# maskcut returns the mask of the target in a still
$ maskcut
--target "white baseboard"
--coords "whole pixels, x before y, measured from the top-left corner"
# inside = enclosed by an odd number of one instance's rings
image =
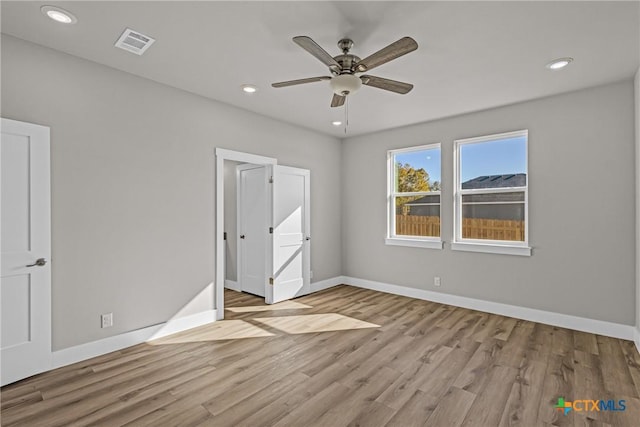
[[[337,276],[332,278],[316,282],[310,284],[310,293],[316,292],[344,283],[344,276]],[[225,280],[225,288],[240,292],[242,291],[237,281]]]
[[[54,369],[115,351],[138,344],[209,323],[215,321],[216,317],[216,310],[208,310],[202,312],[176,319],[172,319],[164,323],[158,324],[106,338],[72,347],[52,352],[52,369]]]
[[[635,344],[638,351],[640,354],[640,327],[636,327],[635,330]]]
[[[634,326],[615,323],[529,308],[488,301],[413,288],[344,276],[344,283],[358,287],[419,299],[506,316],[570,329],[634,341],[638,346],[637,331]]]
[[[225,288],[240,292],[241,292],[241,289],[238,282],[236,281],[229,280],[225,280]]]
[[[173,319],[163,324],[162,327],[148,340],[156,339],[210,323],[216,321],[217,310],[213,309],[182,317],[177,319]]]
[[[310,284],[311,293],[316,292],[336,286],[345,283],[345,276],[337,276],[335,277],[316,282]]]

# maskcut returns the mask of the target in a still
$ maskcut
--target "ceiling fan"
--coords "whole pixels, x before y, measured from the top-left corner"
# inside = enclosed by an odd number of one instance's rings
[[[401,94],[405,94],[412,90],[413,85],[411,84],[365,74],[358,75],[369,71],[376,67],[398,58],[417,49],[418,45],[416,41],[410,37],[404,37],[367,57],[361,60],[358,56],[348,53],[353,46],[353,40],[345,38],[339,41],[338,46],[342,51],[341,55],[333,57],[308,36],[298,36],[293,38],[293,41],[327,66],[333,76],[323,76],[273,83],[272,87],[277,88],[329,80],[334,93],[331,103],[331,107],[338,107],[344,104],[347,96],[353,94],[363,85],[379,88]]]

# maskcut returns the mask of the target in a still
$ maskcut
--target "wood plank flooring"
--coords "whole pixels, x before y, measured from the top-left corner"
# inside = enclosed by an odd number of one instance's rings
[[[267,307],[258,297],[226,290],[226,320],[45,373],[2,388],[0,392],[2,426],[382,426],[547,426],[640,426],[640,357],[632,342],[563,329],[525,321],[342,285],[285,303]],[[559,396],[568,401],[583,399],[625,400],[626,411],[570,411],[566,416],[554,407]]]

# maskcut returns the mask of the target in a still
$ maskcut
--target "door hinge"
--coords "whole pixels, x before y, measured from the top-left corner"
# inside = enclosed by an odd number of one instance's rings
[[[269,179],[269,181],[268,182],[272,184],[274,182],[273,177],[274,176],[270,176]]]
[[[274,279],[275,278],[271,277],[269,279],[269,284],[272,285],[274,284]]]
[[[269,234],[273,234],[273,227],[269,227]]]

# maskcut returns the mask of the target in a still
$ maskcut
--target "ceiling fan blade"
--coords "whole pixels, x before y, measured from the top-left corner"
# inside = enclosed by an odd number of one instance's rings
[[[341,71],[341,66],[335,59],[313,40],[309,37],[305,36],[297,36],[293,38],[294,42],[304,49],[323,63],[331,69],[337,72]]]
[[[301,84],[316,82],[327,80],[331,80],[331,77],[325,76],[321,76],[319,77],[315,77],[295,80],[272,83],[272,87],[277,88],[291,86]]]
[[[405,94],[411,91],[414,85],[402,82],[369,75],[360,76],[361,80],[364,85],[370,86],[386,90],[401,94]]]
[[[331,107],[338,107],[344,105],[346,98],[346,96],[342,96],[335,94],[334,93],[331,103]]]
[[[416,41],[410,37],[403,37],[403,38],[376,52],[360,61],[356,66],[356,72],[365,72],[385,63],[409,53],[417,49],[418,45]]]

